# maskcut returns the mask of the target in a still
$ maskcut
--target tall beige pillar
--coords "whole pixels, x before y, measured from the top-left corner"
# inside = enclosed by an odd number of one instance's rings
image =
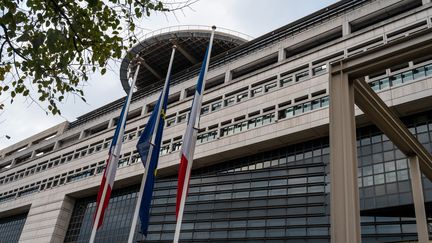
[[[419,164],[419,160],[417,156],[413,156],[409,158],[409,163],[410,167],[409,170],[411,181],[412,190],[414,206],[415,210],[416,222],[416,226],[418,235],[418,239],[419,243],[425,243],[429,242],[427,223],[425,210],[423,190],[422,186],[421,175]]]
[[[354,90],[352,81],[349,81],[347,74],[340,72],[341,73],[331,75],[330,81],[330,179],[331,188],[330,195],[331,243],[339,243],[344,242],[357,243],[361,243],[359,196],[357,177],[357,160],[356,137],[354,110]]]

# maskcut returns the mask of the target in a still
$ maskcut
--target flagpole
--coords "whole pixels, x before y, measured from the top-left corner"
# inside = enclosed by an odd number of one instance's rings
[[[175,231],[173,243],[178,243],[179,240],[182,223],[183,214],[187,195],[188,190],[188,186],[193,162],[193,152],[192,157],[189,162],[188,160],[187,166],[186,173],[183,185],[181,197],[179,210],[177,218],[176,226]],[[200,91],[201,95],[205,89],[205,84],[209,63],[214,35],[217,26],[212,26],[212,30],[210,39],[205,68],[203,80],[202,90]],[[199,125],[200,107],[198,107],[198,114],[197,118],[194,122],[194,136],[196,135],[197,131]],[[201,105],[202,100],[197,104]],[[192,147],[192,150],[194,150],[195,144]],[[204,96],[201,96],[201,100],[202,98]],[[196,139],[195,142],[196,144]]]
[[[164,100],[166,89],[168,85],[173,62],[175,53],[176,47],[177,46],[173,45],[172,52],[167,73],[163,90],[161,96],[160,103],[158,109],[155,126],[156,129],[152,136],[149,151],[146,160],[145,164],[145,168],[141,184],[139,192],[137,196],[137,203],[136,203],[130,231],[128,239],[128,243],[132,243],[133,241],[139,212],[145,185],[147,179],[149,166],[153,151],[155,140],[156,135],[159,125],[162,107],[164,106]],[[155,151],[158,152],[160,151]]]
[[[108,186],[109,182],[105,181],[102,193],[101,200],[97,206],[97,210],[95,218],[89,243],[93,243],[95,239],[97,230],[102,212],[102,209],[105,202],[105,200],[109,200],[109,198],[105,199]],[[140,67],[140,65],[138,65],[135,72],[134,77],[131,84],[129,92],[127,97],[126,104],[125,112],[123,116],[127,116],[132,95],[133,91],[137,78]],[[123,137],[124,130],[124,126],[126,119],[126,117],[121,121],[119,135],[116,142],[117,146],[116,151],[112,156],[114,157],[118,157],[118,152],[120,151]],[[111,169],[112,168],[110,165],[114,158],[113,157],[110,161],[109,159],[107,166],[108,166],[106,175],[110,175]]]

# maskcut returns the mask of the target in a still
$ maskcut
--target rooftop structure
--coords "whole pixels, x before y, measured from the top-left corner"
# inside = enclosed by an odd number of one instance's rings
[[[176,45],[180,53],[176,58],[173,67],[172,74],[174,78],[182,74],[189,73],[191,67],[196,68],[202,60],[211,34],[211,27],[207,26],[174,26],[151,32],[142,37],[142,40],[131,49],[127,56],[135,57],[137,54],[143,61],[143,68],[140,72],[138,77],[137,84],[138,90],[143,89],[150,89],[161,86],[170,58],[172,45]],[[251,37],[241,33],[219,27],[215,35],[212,53],[214,57],[220,54],[224,55],[227,51],[247,42]],[[120,79],[126,92],[130,89],[129,85],[127,75],[131,58],[125,57],[122,62],[120,70]]]

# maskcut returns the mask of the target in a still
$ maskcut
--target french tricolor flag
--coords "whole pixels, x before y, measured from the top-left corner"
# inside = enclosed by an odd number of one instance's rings
[[[202,102],[203,94],[210,56],[214,34],[215,26],[213,26],[209,45],[206,51],[197,82],[196,89],[191,109],[187,126],[185,133],[181,150],[181,158],[178,177],[178,183],[176,203],[176,213],[177,223],[174,238],[174,242],[178,242],[179,238],[183,214],[190,178],[197,136],[199,125],[199,121]]]
[[[97,197],[97,204],[92,232],[90,239],[90,243],[94,242],[96,236],[96,232],[102,225],[105,211],[108,206],[109,201],[111,193],[113,187],[119,159],[120,152],[121,150],[126,122],[132,95],[135,84],[140,67],[139,64],[136,68],[133,80],[131,84],[130,90],[123,106],[119,117],[114,135],[110,146],[109,151],[108,157],[99,189]]]

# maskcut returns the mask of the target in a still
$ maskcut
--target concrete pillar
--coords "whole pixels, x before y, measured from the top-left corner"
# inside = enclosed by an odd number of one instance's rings
[[[83,130],[80,132],[79,139],[80,140],[84,138],[86,133],[85,130]]]
[[[345,36],[351,34],[351,26],[349,22],[350,21],[344,21],[342,25],[342,30],[343,36]]]
[[[285,57],[285,49],[283,47],[279,47],[278,54],[278,62],[280,62],[285,59],[286,55]]]
[[[31,154],[31,158],[37,157],[36,156],[36,150],[33,150]]]
[[[109,121],[108,128],[109,128],[113,127],[114,123],[114,118],[111,118]]]
[[[54,145],[53,150],[57,150],[59,148],[60,144],[58,140],[54,143]]]
[[[182,89],[180,92],[180,100],[182,100],[186,98],[186,89]]]
[[[347,73],[340,72],[339,73],[331,75],[329,83],[330,89],[330,170],[330,183],[331,187],[330,194],[331,239],[332,243],[348,242],[353,243],[361,243],[360,230],[360,219],[359,196],[357,176],[357,159],[356,136],[354,106],[354,87],[352,81],[349,81]]]
[[[422,0],[423,5],[425,5],[432,2],[430,1],[432,0]]]
[[[68,196],[54,195],[52,197],[48,197],[45,199],[41,199],[33,201],[29,212],[19,241],[20,243],[43,242],[63,242],[66,235],[66,233],[73,210],[74,204],[74,200]]]
[[[418,234],[418,243],[425,243],[429,242],[429,237],[425,209],[423,191],[421,175],[419,164],[419,160],[417,156],[413,156],[409,158],[409,166],[410,164],[409,170],[411,181],[412,193],[415,211],[417,232]]]
[[[231,81],[232,79],[232,74],[231,70],[226,70],[225,74],[225,78],[224,82],[227,83]]]
[[[145,115],[144,110],[144,106],[141,107],[140,117],[143,117]]]

